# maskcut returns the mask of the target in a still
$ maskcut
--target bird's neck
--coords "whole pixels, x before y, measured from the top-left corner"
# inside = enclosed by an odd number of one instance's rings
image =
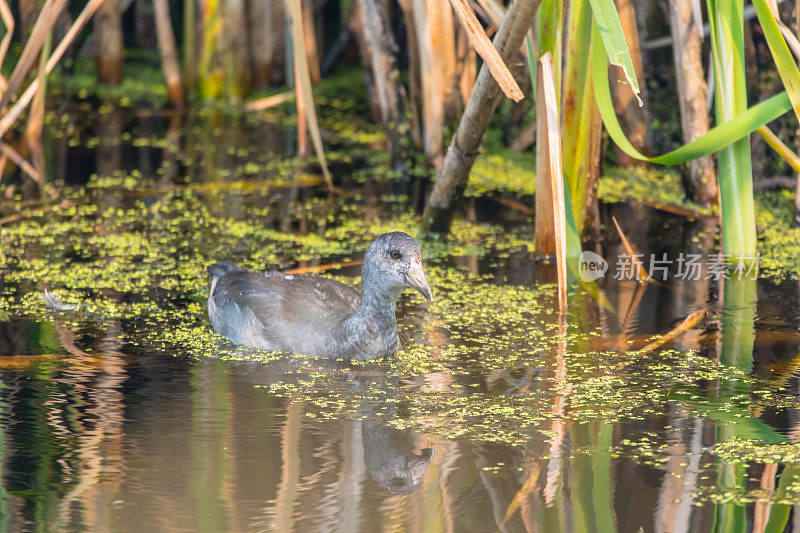
[[[360,350],[364,352],[363,356],[368,359],[380,356],[391,355],[397,352],[399,342],[395,314],[396,302],[403,288],[392,288],[383,283],[375,283],[366,276],[362,276],[362,295],[360,303],[356,311],[343,322],[341,326],[344,337]],[[356,355],[356,359],[362,358]]]
[[[402,291],[402,287],[388,287],[384,284],[376,283],[366,276],[362,278],[361,297],[361,301],[355,315],[369,316],[381,323],[385,321],[395,325],[395,313],[396,303]]]

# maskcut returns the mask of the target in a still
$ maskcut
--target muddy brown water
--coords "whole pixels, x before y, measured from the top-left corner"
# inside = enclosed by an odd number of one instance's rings
[[[313,365],[286,357],[266,363],[153,351],[122,339],[121,329],[146,334],[151,326],[130,322],[73,327],[54,314],[40,321],[11,316],[0,324],[0,426],[0,530],[183,531],[689,531],[800,530],[800,505],[787,486],[797,482],[794,461],[744,461],[712,453],[715,445],[741,433],[741,424],[693,407],[692,400],[668,399],[651,411],[613,421],[559,418],[560,394],[549,395],[541,405],[555,414],[549,433],[511,444],[397,426],[407,415],[398,396],[419,390],[447,390],[452,384],[482,394],[518,396],[530,388],[540,371],[522,367],[500,372],[471,364],[468,349],[459,374],[445,372],[408,376],[369,371],[345,371],[330,362]],[[599,284],[620,314],[607,313],[585,294],[574,296],[603,349],[620,349],[665,332],[698,308],[710,308],[712,319],[678,337],[667,346],[679,351],[692,351],[773,383],[786,400],[782,407],[757,408],[746,392],[735,399],[749,407],[752,420],[790,442],[800,436],[800,407],[791,401],[799,392],[796,361],[800,352],[800,286],[797,281],[763,280],[744,286],[711,279],[679,280],[674,264],[665,283],[644,286],[614,277],[614,266]],[[111,114],[86,127],[101,137],[97,147],[53,137],[47,144],[50,161],[69,184],[83,184],[91,174],[138,170],[159,180],[165,168],[183,183],[212,182],[219,168],[237,168],[223,149],[214,166],[197,154],[198,167],[170,159],[162,148],[108,140],[123,134],[187,137],[192,125],[169,128],[169,119]],[[601,207],[604,228],[615,214],[636,248],[660,256],[714,251],[708,222],[685,220],[630,203]],[[554,280],[553,266],[536,262],[530,253],[520,250],[500,257],[460,255],[445,260],[445,265],[482,274],[486,283],[507,287],[534,287]],[[320,417],[300,394],[275,394],[270,386],[290,383],[302,388],[309,375],[334,369],[333,387],[355,398],[378,389],[381,400],[364,404],[345,415]],[[418,183],[389,184],[368,181],[350,185],[360,193],[341,202],[367,205],[376,215],[414,209],[425,187]],[[243,127],[225,146],[243,145],[274,153],[292,149],[292,132]],[[477,199],[470,209],[471,217],[515,227],[531,222],[490,200]],[[301,187],[263,200],[280,212],[290,210],[298,199],[325,195],[318,187]],[[426,309],[404,298],[398,320],[412,337]],[[623,251],[612,230],[605,229],[596,251],[617,258]],[[736,384],[699,383],[710,396],[734,399]],[[270,223],[287,232],[304,232],[303,224],[283,223],[278,218]],[[405,207],[382,200],[399,191],[406,192]],[[658,452],[658,462],[645,460],[648,441]],[[636,442],[637,453],[626,454],[625,442]],[[357,266],[335,272],[357,277]],[[43,355],[62,354],[57,365]],[[446,322],[437,331],[450,332]]]

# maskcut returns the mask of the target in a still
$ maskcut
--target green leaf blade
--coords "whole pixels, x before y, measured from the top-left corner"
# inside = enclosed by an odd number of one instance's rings
[[[640,90],[633,63],[614,0],[589,0],[596,24],[596,29],[603,41],[609,61],[615,65],[621,67],[641,107],[642,102],[639,96]]]

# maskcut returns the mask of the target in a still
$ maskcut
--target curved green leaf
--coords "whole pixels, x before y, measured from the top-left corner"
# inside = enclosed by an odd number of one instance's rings
[[[782,81],[790,99],[796,116],[800,119],[800,72],[782,34],[777,21],[766,0],[752,0],[757,16]]]
[[[707,134],[675,150],[663,155],[649,157],[642,154],[628,141],[615,114],[609,87],[608,70],[605,61],[593,61],[593,72],[595,97],[605,126],[612,139],[625,153],[637,159],[658,164],[671,165],[681,164],[718,151],[736,141],[747,136],[761,126],[783,115],[792,108],[788,95],[785,91],[778,94],[751,107],[744,112],[737,115],[732,119],[711,129]],[[599,57],[606,53],[604,45],[597,32],[593,32],[592,41],[593,52]]]
[[[607,52],[607,56],[612,64],[621,67],[641,107],[642,102],[639,96],[640,90],[633,63],[614,0],[590,0],[592,10],[598,31],[592,33],[599,33]]]

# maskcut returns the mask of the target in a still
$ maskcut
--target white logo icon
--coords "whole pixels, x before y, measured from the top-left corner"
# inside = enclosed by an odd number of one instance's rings
[[[588,251],[583,251],[580,256],[579,265],[579,276],[582,281],[589,282],[594,281],[604,276],[608,269],[608,264],[604,258],[594,252]]]

